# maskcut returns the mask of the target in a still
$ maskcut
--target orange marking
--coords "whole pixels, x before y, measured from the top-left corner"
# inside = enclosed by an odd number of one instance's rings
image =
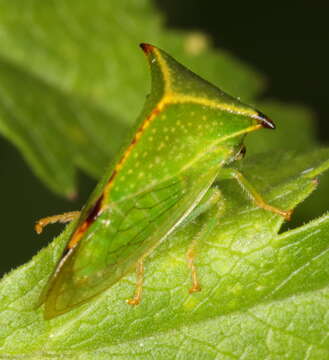
[[[150,114],[141,125],[137,131],[130,144],[125,151],[123,155],[119,161],[116,165],[113,173],[104,189],[103,196],[104,194],[104,198],[107,198],[110,190],[113,187],[114,183],[114,179],[121,169],[123,165],[131,153],[133,149],[137,144],[141,137],[143,133],[150,124],[155,117],[162,111],[165,105],[164,101],[160,101],[156,107],[154,108]]]
[[[104,208],[102,203],[104,199],[106,199],[110,190],[113,186],[114,180],[121,169],[124,163],[127,159],[135,145],[137,144],[142,135],[144,131],[150,124],[153,119],[163,110],[164,104],[160,101],[156,108],[154,108],[149,116],[145,120],[137,131],[130,144],[119,161],[116,165],[101,196],[96,202],[93,208],[91,208],[89,213],[87,217],[83,223],[76,229],[71,238],[67,246],[67,250],[75,247],[80,240],[83,235],[100,214]]]
[[[103,208],[102,205],[103,198],[103,194],[102,194],[95,203],[95,205],[90,209],[86,219],[84,221],[75,231],[70,240],[67,246],[68,250],[76,246],[79,241],[84,233],[100,214],[101,213]]]
[[[84,222],[83,222],[81,226],[79,226],[73,235],[70,241],[67,246],[68,249],[70,249],[76,246],[76,245],[79,241],[86,230],[88,229],[89,225],[86,221]]]
[[[146,55],[147,54],[148,54],[153,51],[154,47],[152,45],[145,43],[141,43],[140,46]]]

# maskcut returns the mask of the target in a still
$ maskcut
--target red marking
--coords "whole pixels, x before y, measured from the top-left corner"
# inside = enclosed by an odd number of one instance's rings
[[[149,123],[150,123],[151,119],[160,113],[161,109],[157,107],[153,109],[151,113],[141,125],[136,132],[134,136],[126,150],[121,158],[117,164],[115,169],[108,182],[107,186],[109,186],[112,182],[120,169],[120,167],[124,162],[130,153],[132,149],[137,143],[141,135]]]
[[[83,235],[91,225],[95,221],[102,211],[102,203],[104,196],[106,196],[113,182],[121,167],[121,166],[129,155],[132,149],[136,144],[138,142],[139,138],[145,129],[149,124],[153,118],[161,112],[162,108],[156,106],[152,111],[146,119],[141,125],[137,131],[130,144],[124,153],[122,157],[118,162],[109,179],[102,194],[98,199],[95,204],[90,210],[86,218],[83,222],[75,231],[70,240],[64,253],[64,257],[69,249],[71,249],[77,245]],[[148,54],[153,51],[154,47],[149,44],[143,43],[139,45],[147,55]]]
[[[79,241],[84,233],[96,219],[100,214],[102,209],[102,207],[103,193],[98,199],[95,204],[90,210],[85,221],[77,228],[72,237],[67,247],[69,249],[73,248]]]
[[[98,216],[101,210],[101,205],[103,198],[103,193],[98,199],[93,207],[90,211],[85,221],[86,222],[90,225],[91,223],[95,221],[95,220]]]
[[[154,109],[153,110],[150,116],[149,115],[149,119],[151,116],[155,116],[159,114],[160,112],[160,111],[159,107],[157,107]]]
[[[154,48],[152,45],[145,43],[141,43],[140,46],[146,55],[147,54],[148,54],[152,52]]]
[[[107,193],[120,169],[121,166],[124,162],[130,153],[132,149],[138,141],[140,136],[153,117],[159,114],[161,110],[159,107],[156,107],[146,119],[137,131],[130,144],[125,152],[122,157],[117,164],[110,178],[109,179],[104,191],[98,199],[95,204],[90,210],[86,218],[82,224],[78,227],[72,236],[68,244],[67,249],[75,247],[80,240],[83,235],[100,214],[102,210],[102,203],[104,196],[107,196]],[[141,44],[147,46],[152,47],[151,45]],[[66,254],[67,250],[63,253]]]

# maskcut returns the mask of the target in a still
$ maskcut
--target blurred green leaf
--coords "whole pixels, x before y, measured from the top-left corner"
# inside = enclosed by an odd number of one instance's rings
[[[190,275],[185,262],[185,252],[194,228],[212,222],[206,214],[174,235],[155,252],[146,264],[145,292],[142,304],[132,309],[124,301],[133,294],[135,278],[132,274],[89,303],[50,321],[43,321],[42,309],[35,309],[39,295],[62,251],[73,225],[28,263],[4,277],[0,284],[0,357],[34,359],[57,358],[102,359],[167,358],[200,359],[230,358],[260,359],[264,358],[315,359],[329,359],[327,313],[329,303],[328,278],[329,214],[301,227],[278,234],[283,220],[252,205],[233,181],[220,182],[225,211],[218,226],[210,231],[208,240],[199,245],[197,263],[203,291],[189,296]],[[142,106],[149,84],[146,61],[137,46],[141,42],[149,42],[163,48],[192,70],[229,93],[254,104],[276,122],[277,130],[248,136],[248,156],[240,168],[268,201],[282,208],[294,207],[305,199],[317,186],[313,178],[328,168],[329,150],[303,152],[316,146],[312,113],[303,107],[271,101],[257,101],[264,84],[261,76],[244,64],[223,51],[212,49],[205,35],[165,29],[161,16],[149,0],[129,0],[113,1],[97,0],[73,1],[0,0],[0,133],[15,144],[38,176],[55,192],[72,197],[76,191],[75,172],[80,169],[95,177],[101,176],[104,167],[116,152]],[[320,200],[326,201],[329,181],[325,181],[321,190],[315,193],[316,202],[304,208],[305,219],[315,212]]]
[[[43,308],[35,309],[38,297],[66,242],[72,225],[47,248],[43,250],[27,264],[10,273],[2,280],[0,289],[0,353],[8,359],[20,357],[38,359],[50,358],[117,359],[163,359],[174,358],[189,359],[242,358],[249,359],[280,358],[298,359],[302,358],[323,359],[329,357],[327,313],[329,302],[329,219],[327,215],[299,228],[277,235],[283,221],[279,216],[258,208],[249,201],[234,181],[222,181],[220,188],[223,194],[225,210],[217,226],[213,228],[206,240],[198,245],[197,265],[202,286],[201,292],[189,296],[190,276],[184,256],[194,227],[212,220],[205,215],[183,228],[157,249],[146,264],[146,275],[143,301],[140,305],[132,308],[124,302],[134,291],[134,275],[129,276],[90,302],[50,321],[43,320]],[[295,207],[317,187],[314,178],[329,168],[329,149],[296,155],[288,152],[254,156],[243,162],[242,170],[270,203],[285,209]]]
[[[18,0],[2,1],[0,3],[0,132],[15,144],[38,176],[55,192],[71,197],[75,192],[74,172],[77,167],[84,170],[87,174],[97,177],[102,174],[104,167],[116,152],[128,127],[134,122],[143,103],[149,85],[147,64],[142,53],[138,48],[139,42],[149,42],[165,49],[202,76],[220,86],[224,90],[248,100],[257,95],[262,87],[261,78],[254,71],[224,52],[209,48],[205,36],[164,29],[163,22],[159,14],[148,0],[133,0],[111,1],[102,0],[68,1],[64,0],[50,1],[27,0],[23,2]]]
[[[34,167],[34,171],[56,192],[64,192],[68,197],[73,196],[75,191],[74,166],[78,166],[91,175],[98,176],[110,158],[110,155],[117,151],[127,127],[115,121],[111,121],[111,133],[107,125],[109,114],[87,102],[83,102],[73,96],[67,96],[46,83],[8,63],[3,62],[0,66],[0,131],[18,147],[27,161]],[[78,114],[79,121],[75,120]]]

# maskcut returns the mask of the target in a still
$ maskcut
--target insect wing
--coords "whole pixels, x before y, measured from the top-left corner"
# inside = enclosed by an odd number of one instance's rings
[[[199,202],[214,181],[218,173],[217,166],[201,174],[192,170],[185,171],[179,175],[152,187],[136,195],[111,204],[99,217],[82,238],[78,245],[62,259],[48,286],[48,291],[45,297],[45,318],[51,318],[65,312],[78,305],[83,303],[108,288],[133,269],[137,261],[148,254],[170,234],[174,231]]]

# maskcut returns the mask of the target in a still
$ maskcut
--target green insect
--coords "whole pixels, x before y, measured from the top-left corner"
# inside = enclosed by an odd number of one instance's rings
[[[257,110],[240,102],[194,74],[163,51],[149,44],[140,44],[151,66],[152,90],[137,122],[135,130],[123,150],[95,189],[86,205],[81,212],[74,212],[42,219],[37,222],[36,230],[39,234],[45,225],[58,221],[65,222],[79,217],[60,260],[41,296],[40,302],[45,304],[45,318],[52,318],[68,311],[92,298],[110,287],[135,268],[137,275],[135,295],[127,303],[137,305],[141,299],[144,268],[143,263],[146,257],[175,230],[206,211],[210,211],[218,201],[219,190],[212,184],[219,179],[235,178],[259,207],[289,219],[292,211],[284,211],[268,205],[239,172],[227,165],[243,156],[243,140],[246,134],[264,127],[274,129],[274,123]],[[191,245],[187,253],[188,262],[192,275],[191,293],[200,290],[194,259],[194,239],[191,239]],[[202,239],[202,231],[197,237]]]

